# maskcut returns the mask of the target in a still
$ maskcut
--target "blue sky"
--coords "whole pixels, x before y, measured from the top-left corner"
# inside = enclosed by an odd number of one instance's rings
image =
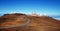
[[[34,11],[39,14],[43,14],[52,15],[60,15],[60,0],[0,0],[0,14],[8,13],[13,12],[18,12],[28,14],[30,14]]]

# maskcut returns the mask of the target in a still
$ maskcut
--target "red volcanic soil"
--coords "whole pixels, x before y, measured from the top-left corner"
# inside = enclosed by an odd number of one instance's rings
[[[19,16],[24,18],[28,18],[30,21],[30,23],[28,25],[24,26],[16,27],[8,28],[0,29],[0,31],[60,31],[60,21],[56,20],[51,17],[47,16],[29,16],[24,14],[20,14],[16,13],[17,14],[5,14],[5,15],[0,17],[0,28],[2,24],[3,26],[3,22],[4,23],[12,22],[14,25],[15,20],[16,22],[19,21],[20,22],[24,20],[25,19],[21,19],[23,20],[19,19]],[[8,25],[9,25],[9,24],[8,23]]]

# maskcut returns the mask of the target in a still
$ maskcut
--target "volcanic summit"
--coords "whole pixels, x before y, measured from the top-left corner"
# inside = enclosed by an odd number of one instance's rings
[[[26,19],[29,19],[29,23],[27,25],[20,27],[19,25],[19,30],[17,31],[60,31],[60,21],[48,16],[34,16],[23,14],[19,13],[15,13],[13,14],[4,14],[4,15],[0,17],[0,27],[3,26],[7,25],[7,26],[11,25],[15,25],[20,23],[24,23],[25,18]],[[0,31],[16,31],[16,28],[18,27],[12,27],[10,28],[6,28],[0,29]]]

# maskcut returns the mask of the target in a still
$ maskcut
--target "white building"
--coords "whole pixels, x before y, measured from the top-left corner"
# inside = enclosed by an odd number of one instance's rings
[[[37,14],[36,12],[32,12],[31,16],[47,16],[47,14]]]

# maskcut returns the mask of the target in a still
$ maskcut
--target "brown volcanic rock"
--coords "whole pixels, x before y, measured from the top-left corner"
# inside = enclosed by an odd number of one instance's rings
[[[26,15],[22,14],[6,14],[0,18],[0,27],[3,27],[13,25],[17,26],[21,24],[25,23]]]
[[[48,16],[27,16],[25,14],[8,14],[1,17],[0,19],[3,23],[6,22],[6,21],[9,21],[6,19],[5,18],[8,18],[9,20],[15,21],[19,16],[24,16],[27,17],[30,20],[30,23],[26,26],[21,28],[20,26],[19,31],[60,31],[60,21],[53,19],[54,18],[48,17]],[[9,28],[9,29],[4,29],[3,31],[16,31],[16,28]],[[4,20],[6,20],[5,22]],[[4,19],[3,18],[4,18]],[[14,19],[13,19],[14,18]],[[3,21],[4,21],[4,22]],[[1,22],[0,22],[1,23]]]
[[[25,16],[23,17],[27,16],[24,14],[16,13],[14,14],[4,14],[4,15],[0,17],[0,23],[2,23],[6,21],[10,21],[8,20],[12,21],[16,20],[18,17],[22,17]]]
[[[31,20],[29,25],[28,25],[30,28],[35,30],[36,31],[60,31],[60,21],[54,19],[50,17],[44,16],[39,17],[37,16],[30,16],[29,19]]]

